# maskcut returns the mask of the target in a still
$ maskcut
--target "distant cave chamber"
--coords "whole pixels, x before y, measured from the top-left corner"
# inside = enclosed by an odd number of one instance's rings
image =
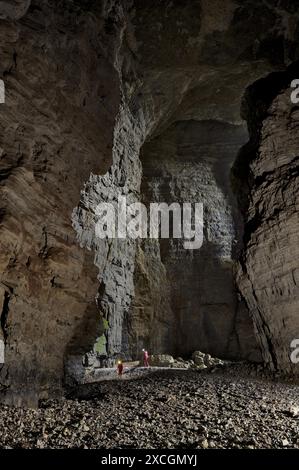
[[[142,173],[141,196],[146,206],[153,202],[204,203],[204,244],[199,250],[188,250],[183,247],[183,241],[174,239],[146,240],[139,244],[136,255],[134,279],[135,294],[127,316],[126,337],[129,354],[132,358],[137,359],[143,346],[153,353],[169,353],[175,356],[189,357],[193,351],[200,350],[222,358],[260,360],[260,355],[254,334],[253,325],[246,306],[237,289],[234,277],[234,266],[242,247],[243,225],[236,198],[232,191],[231,169],[240,148],[248,139],[246,126],[209,120],[211,121],[177,121],[157,137],[145,143],[141,150]]]
[[[261,357],[254,333],[253,323],[245,303],[238,292],[234,276],[235,264],[242,248],[243,224],[236,197],[232,188],[233,184],[231,170],[240,149],[248,140],[246,126],[210,120],[204,121],[177,121],[161,134],[145,142],[141,149],[142,176],[140,190],[140,200],[148,207],[151,202],[204,203],[204,244],[199,250],[185,250],[182,240],[166,239],[155,240],[151,239],[138,240],[131,254],[133,258],[132,278],[133,288],[126,303],[118,296],[121,292],[126,299],[126,283],[122,287],[120,277],[124,276],[123,249],[116,250],[119,260],[112,259],[104,274],[98,298],[98,303],[102,314],[102,328],[92,351],[85,356],[85,365],[95,367],[112,366],[118,357],[128,360],[138,360],[143,347],[154,353],[168,353],[175,356],[190,357],[193,351],[198,350],[226,359],[261,361]],[[108,293],[104,278],[109,279]]]

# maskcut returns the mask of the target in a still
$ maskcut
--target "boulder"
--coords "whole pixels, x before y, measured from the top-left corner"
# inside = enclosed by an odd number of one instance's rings
[[[204,361],[205,353],[203,353],[200,351],[194,351],[192,355],[192,359],[196,365],[201,366],[205,365]]]
[[[216,363],[214,358],[212,358],[210,354],[205,354],[204,357],[204,363],[207,367],[211,367],[215,365]]]
[[[174,359],[171,355],[165,354],[158,354],[156,355],[151,355],[149,358],[149,363],[151,366],[162,367],[172,367],[174,363]]]
[[[192,358],[194,362],[197,367],[202,369],[206,368],[210,368],[218,365],[222,365],[223,361],[220,359],[211,357],[211,355],[210,354],[206,354],[200,351],[194,351],[192,355]]]

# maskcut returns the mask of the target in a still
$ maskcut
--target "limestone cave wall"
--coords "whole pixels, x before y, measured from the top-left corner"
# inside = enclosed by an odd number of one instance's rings
[[[290,101],[293,89],[290,85],[299,72],[298,63],[294,63],[286,72],[272,74],[258,81],[248,89],[244,98],[243,113],[248,122],[251,136],[250,140],[240,153],[234,171],[237,175],[237,190],[246,221],[243,253],[240,259],[237,277],[239,287],[253,316],[257,331],[257,337],[260,344],[265,362],[273,369],[278,369],[288,373],[298,374],[297,366],[290,361],[291,342],[298,337],[298,237],[298,182],[298,106]]]

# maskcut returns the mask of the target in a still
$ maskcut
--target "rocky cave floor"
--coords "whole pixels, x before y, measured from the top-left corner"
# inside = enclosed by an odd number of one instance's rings
[[[41,402],[38,410],[0,406],[0,448],[67,448],[71,447],[88,448],[172,448],[179,449],[202,448],[299,448],[299,386],[290,382],[286,383],[277,378],[271,379],[258,367],[241,364],[209,371],[163,370],[129,380],[119,379],[80,386],[66,398],[61,401],[51,400]]]

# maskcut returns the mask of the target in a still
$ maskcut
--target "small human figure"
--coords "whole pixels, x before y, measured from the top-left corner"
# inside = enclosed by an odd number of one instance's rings
[[[143,359],[144,367],[149,367],[149,355],[147,350],[143,349],[142,348],[143,354]]]
[[[117,365],[117,369],[118,375],[120,378],[123,374],[123,364],[121,360],[118,360]]]

